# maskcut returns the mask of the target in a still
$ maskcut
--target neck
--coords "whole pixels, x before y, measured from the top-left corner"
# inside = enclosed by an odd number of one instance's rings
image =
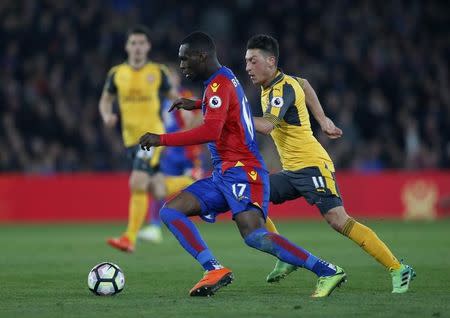
[[[203,80],[206,80],[212,76],[215,72],[222,67],[222,66],[217,59],[214,59],[207,64]]]
[[[128,64],[134,69],[138,69],[144,66],[147,62],[147,60],[146,59],[140,60],[136,60],[128,59]]]
[[[278,70],[279,69],[274,69],[271,74],[265,81],[261,83],[261,85],[263,88],[267,88],[270,84],[275,78],[277,76]]]

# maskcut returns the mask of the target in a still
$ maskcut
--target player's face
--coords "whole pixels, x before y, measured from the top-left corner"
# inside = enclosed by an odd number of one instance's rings
[[[150,43],[146,35],[144,34],[131,34],[128,38],[126,45],[126,50],[130,59],[137,61],[141,61],[147,58],[147,55],[150,49]]]
[[[253,84],[257,85],[261,85],[269,80],[272,76],[275,63],[273,55],[272,57],[264,53],[259,49],[248,49],[245,56],[246,66],[246,70]]]
[[[189,44],[182,44],[179,49],[179,53],[180,67],[181,73],[188,79],[193,81],[198,79],[200,74],[202,73],[202,68],[203,66],[201,54],[195,51],[189,49]]]

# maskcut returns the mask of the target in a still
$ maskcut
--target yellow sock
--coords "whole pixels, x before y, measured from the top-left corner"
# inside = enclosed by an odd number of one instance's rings
[[[364,250],[373,257],[380,263],[388,269],[399,269],[401,265],[397,259],[383,241],[381,241],[374,231],[362,224],[351,218],[345,223],[342,234],[348,237],[360,246]]]
[[[274,233],[279,234],[279,233],[275,225],[269,217],[267,217],[266,222],[266,229],[270,232]]]
[[[127,236],[133,244],[136,242],[137,235],[144,221],[147,214],[148,206],[148,194],[145,192],[132,192],[129,203],[129,213],[128,226],[125,234],[128,235]]]

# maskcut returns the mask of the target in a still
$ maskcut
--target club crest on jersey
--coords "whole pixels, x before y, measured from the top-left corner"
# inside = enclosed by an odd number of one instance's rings
[[[221,107],[222,102],[219,96],[216,95],[212,96],[209,100],[209,106],[212,108],[217,108]]]
[[[153,75],[149,74],[148,76],[147,74],[147,82],[151,84],[155,81],[155,77]]]
[[[220,84],[216,83],[214,83],[210,86],[211,88],[214,93],[217,92],[218,88],[219,88]]]
[[[273,97],[271,101],[271,106],[274,107],[281,108],[283,106],[284,102],[283,98],[281,97]]]

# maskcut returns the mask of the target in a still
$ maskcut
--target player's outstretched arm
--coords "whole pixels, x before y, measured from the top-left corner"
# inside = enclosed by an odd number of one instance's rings
[[[184,98],[179,98],[174,101],[172,105],[168,111],[169,112],[173,111],[175,109],[180,109],[189,110],[200,109],[201,107],[201,101],[199,100],[192,100]]]
[[[115,99],[115,95],[108,92],[108,91],[104,90],[101,97],[99,104],[99,111],[101,115],[101,117],[104,123],[107,127],[114,127],[116,124],[118,120],[118,116],[117,115],[113,113],[113,103]]]
[[[213,118],[205,118],[204,123],[198,127],[185,131],[164,134],[160,135],[147,132],[147,133],[142,136],[139,141],[142,149],[147,150],[154,146],[156,147],[161,146],[184,146],[200,144],[211,142],[216,142],[220,137],[224,124],[224,120]]]
[[[301,84],[305,94],[306,105],[320,125],[322,130],[329,138],[334,139],[341,137],[343,133],[341,129],[337,127],[331,119],[326,116],[322,107],[315,91],[308,81],[306,79],[302,79],[302,83]]]

